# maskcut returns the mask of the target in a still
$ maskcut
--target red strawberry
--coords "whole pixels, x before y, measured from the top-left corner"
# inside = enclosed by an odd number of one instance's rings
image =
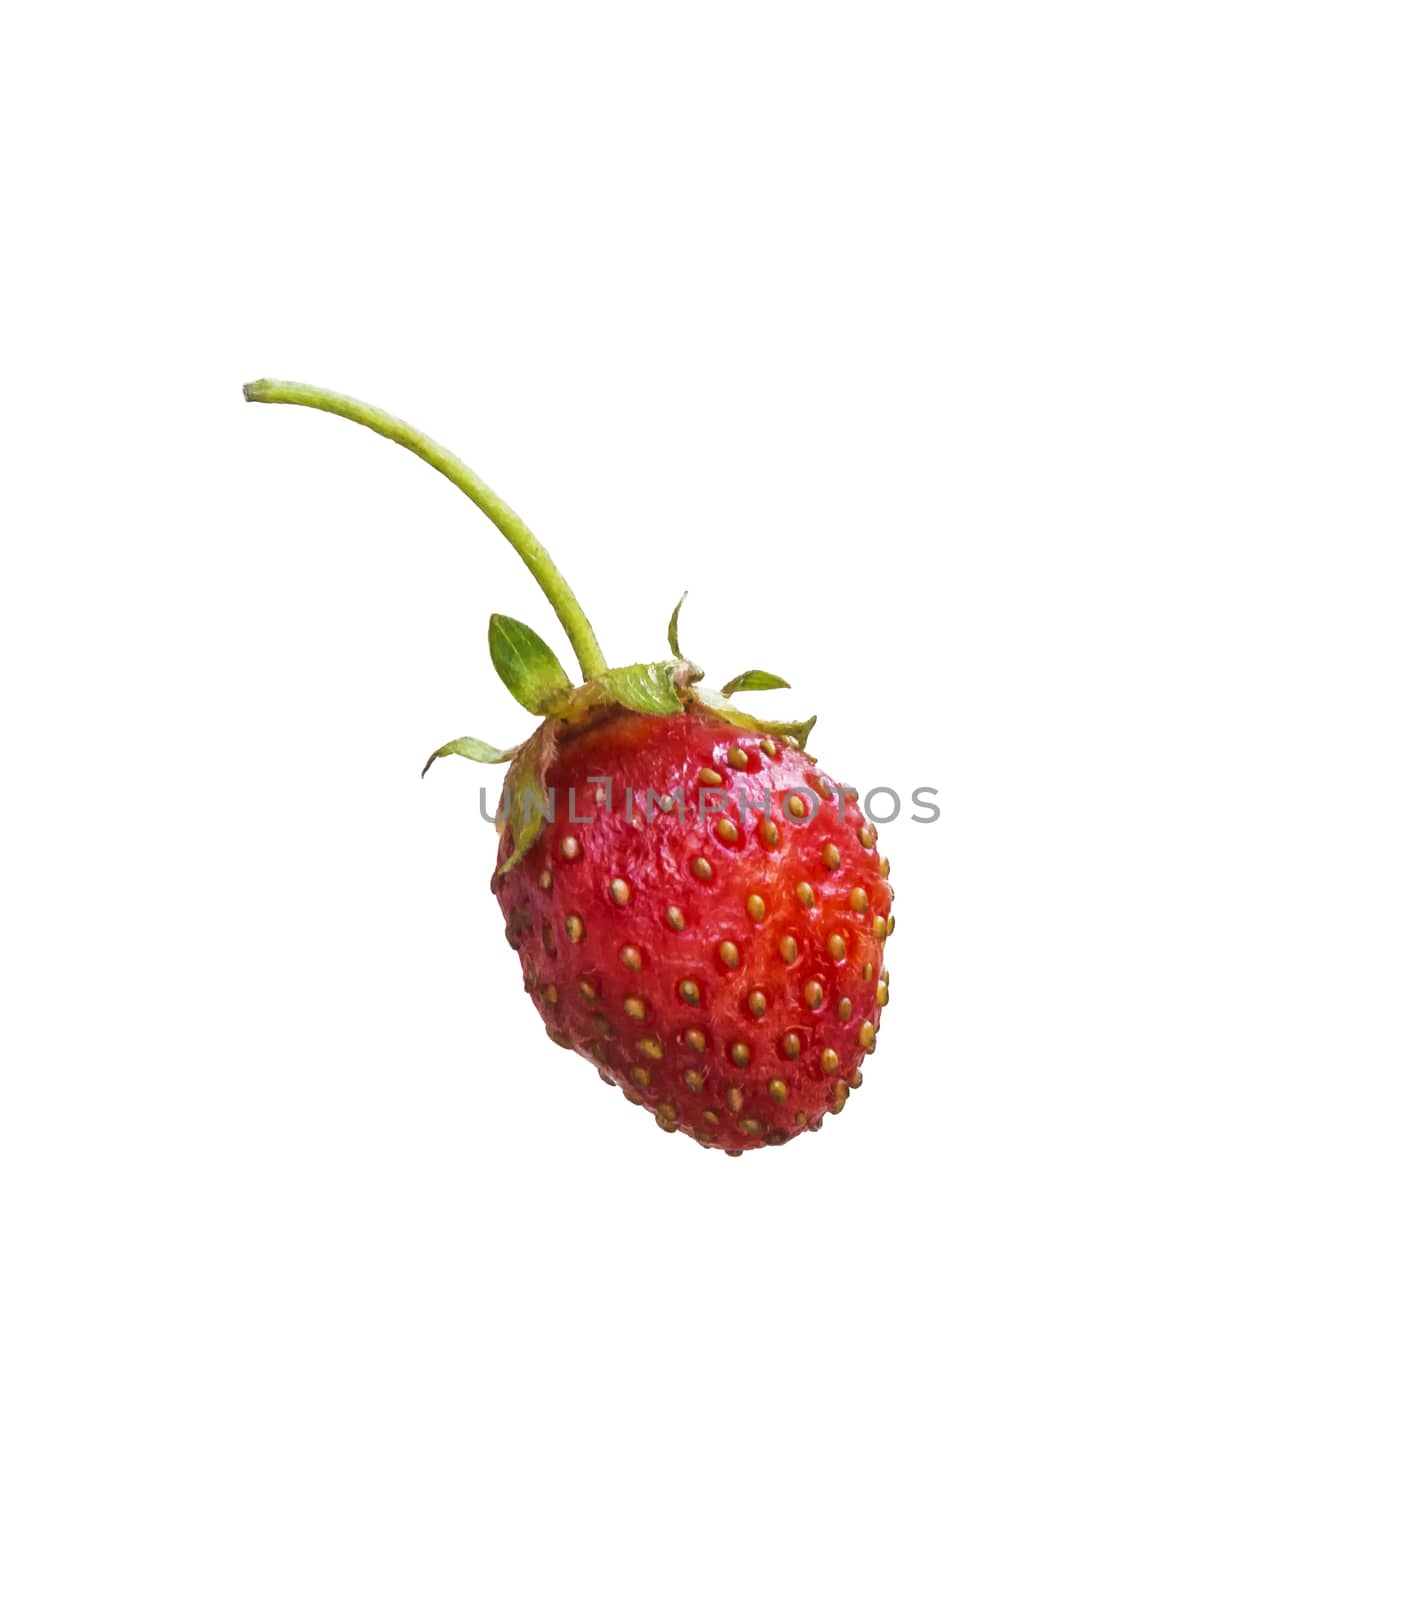
[[[602,1076],[654,1111],[659,1125],[731,1152],[784,1141],[842,1107],[873,1042],[887,993],[882,964],[892,898],[873,830],[851,798],[823,777],[801,751],[783,739],[742,731],[694,707],[670,718],[619,710],[563,740],[545,776],[555,795],[555,813],[517,867],[493,880],[511,942],[519,953],[527,987],[555,1041],[594,1059]],[[701,814],[704,804],[729,796],[729,809]],[[664,813],[650,794],[684,800]],[[500,845],[502,861],[513,853],[509,827]],[[592,780],[612,775],[611,796]]]
[[[820,1127],[825,1112],[841,1110],[874,1043],[888,989],[882,947],[893,926],[888,867],[855,797],[822,775],[802,747],[813,724],[760,721],[735,707],[733,693],[788,686],[770,673],[746,672],[717,692],[699,686],[700,670],[679,655],[676,610],[668,627],[671,660],[609,670],[586,617],[549,558],[517,516],[457,459],[397,419],[328,391],[266,381],[246,386],[247,399],[308,405],[348,417],[411,448],[457,484],[498,526],[533,570],[574,645],[586,682],[575,687],[542,638],[503,615],[490,618],[491,657],[511,693],[544,721],[528,742],[508,751],[460,738],[433,753],[511,764],[502,797],[503,829],[493,885],[529,991],[554,1041],[590,1058],[605,1080],[653,1112],[658,1125],[734,1155]]]

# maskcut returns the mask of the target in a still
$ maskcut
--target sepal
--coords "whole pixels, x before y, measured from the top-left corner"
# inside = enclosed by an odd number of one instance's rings
[[[474,737],[464,737],[449,742],[432,753],[428,758],[422,770],[423,777],[437,759],[450,755],[457,755],[480,763],[495,764],[511,761],[517,752],[517,747],[506,750],[499,750]]]
[[[683,657],[679,646],[678,623],[680,611],[689,592],[684,592],[673,611],[669,622],[667,634],[668,644],[673,656],[679,660]]]
[[[730,699],[717,691],[696,686],[692,691],[694,698],[709,711],[731,725],[755,732],[795,740],[801,750],[805,747],[808,736],[817,721],[816,715],[804,721],[773,721],[754,717],[736,707]]]
[[[629,709],[652,715],[674,715],[685,707],[676,686],[676,677],[680,664],[678,660],[654,663],[633,665],[611,670],[599,680],[610,697],[619,704]]]
[[[508,616],[493,614],[489,626],[489,645],[492,661],[501,680],[520,704],[531,713],[542,715],[572,688],[571,681],[552,650],[532,628]]]
[[[684,709],[683,690],[702,676],[699,668],[681,659],[637,664],[610,670],[556,698],[547,709],[550,715],[563,721],[572,722],[592,711],[615,705],[649,715],[676,715]]]
[[[743,691],[759,691],[791,687],[788,681],[772,673],[758,669],[751,669],[729,680],[722,688],[721,693],[726,696]]]

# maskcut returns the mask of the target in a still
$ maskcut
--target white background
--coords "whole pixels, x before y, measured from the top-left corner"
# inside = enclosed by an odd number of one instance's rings
[[[4,1102],[0,1102],[0,1588],[9,1598],[543,1595],[1404,1596],[1408,1591],[1408,642],[1408,49],[1398,5],[328,6],[30,8],[10,21],[0,71],[5,160],[3,715]],[[940,789],[942,822],[883,830],[899,898],[892,1002],[863,1094],[819,1136],[732,1163],[660,1133],[542,1035],[487,891],[493,848],[468,764],[417,774],[428,750],[463,732],[509,743],[530,729],[489,668],[484,623],[501,608],[559,639],[547,606],[490,525],[420,462],[341,420],[241,404],[240,382],[267,374],[324,383],[390,407],[465,454],[558,556],[616,662],[653,656],[684,587],[683,644],[717,681],[756,664],[788,675],[826,771],[854,783]]]

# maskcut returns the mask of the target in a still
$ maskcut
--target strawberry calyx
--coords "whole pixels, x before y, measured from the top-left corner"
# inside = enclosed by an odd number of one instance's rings
[[[484,763],[510,763],[499,813],[499,827],[514,822],[514,850],[497,871],[500,876],[516,867],[538,837],[551,810],[546,775],[562,740],[622,710],[648,716],[674,717],[694,708],[727,725],[785,739],[802,750],[817,718],[800,721],[762,719],[740,709],[729,697],[735,691],[788,685],[771,673],[743,673],[719,691],[702,686],[703,669],[678,653],[677,625],[681,602],[677,603],[668,632],[674,653],[670,659],[610,669],[574,686],[548,644],[527,625],[496,613],[490,620],[489,637],[492,664],[518,703],[543,718],[537,731],[520,745],[502,751],[470,736],[448,742],[429,757],[422,774],[440,757],[453,754]]]

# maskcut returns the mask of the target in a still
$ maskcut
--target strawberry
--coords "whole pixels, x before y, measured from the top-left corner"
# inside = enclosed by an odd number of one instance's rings
[[[572,592],[522,521],[455,457],[396,419],[356,401],[308,386],[264,381],[246,387],[248,400],[307,405],[355,420],[420,454],[466,493],[521,553],[564,625],[586,680],[575,687],[547,644],[527,624],[492,615],[489,634],[491,659],[512,695],[543,721],[528,741],[505,750],[465,737],[439,747],[425,765],[450,754],[509,766],[501,799],[500,849],[491,883],[528,990],[553,1041],[590,1059],[605,1081],[653,1113],[658,1126],[734,1155],[819,1128],[862,1082],[861,1059],[873,1051],[889,987],[882,949],[893,925],[889,869],[855,794],[826,778],[803,748],[814,722],[766,722],[738,709],[733,694],[789,686],[773,674],[754,669],[711,691],[678,647],[679,604],[667,627],[670,659],[611,670]]]
[[[874,1043],[887,988],[882,962],[892,898],[873,830],[855,804],[788,739],[744,731],[693,705],[673,717],[617,710],[561,739],[546,773],[556,809],[516,868],[492,880],[529,991],[554,1041],[591,1058],[604,1079],[653,1111],[660,1126],[735,1153],[764,1144],[779,1144],[842,1108]],[[502,863],[515,853],[509,826],[500,843]],[[706,809],[727,796],[728,809]]]

